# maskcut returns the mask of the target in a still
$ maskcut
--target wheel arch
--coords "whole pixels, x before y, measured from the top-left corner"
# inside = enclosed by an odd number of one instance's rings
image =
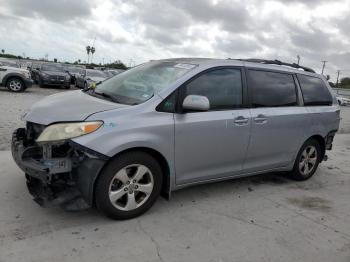
[[[133,147],[121,151],[117,153],[108,160],[104,165],[104,166],[96,176],[93,182],[93,191],[92,193],[93,203],[95,203],[95,192],[96,182],[98,179],[101,173],[108,164],[111,161],[123,154],[131,152],[143,152],[152,156],[159,164],[161,168],[163,177],[163,181],[162,185],[161,194],[164,198],[169,199],[171,193],[170,166],[166,158],[158,151],[152,148],[148,147]]]
[[[5,86],[7,86],[9,80],[13,78],[17,78],[21,80],[23,84],[25,83],[24,78],[21,74],[17,73],[10,73],[6,75],[5,75],[2,81],[2,84]]]
[[[326,151],[326,142],[324,137],[318,134],[316,135],[314,135],[308,138],[304,143],[309,140],[312,139],[316,140],[319,144],[321,148],[321,162],[323,161]]]

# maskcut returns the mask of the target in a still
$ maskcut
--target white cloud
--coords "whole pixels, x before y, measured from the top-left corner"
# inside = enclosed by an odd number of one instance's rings
[[[40,58],[48,53],[50,58],[72,61],[79,59],[86,60],[85,46],[91,44],[96,35],[96,52],[93,61],[98,62],[120,59],[127,63],[132,59],[138,63],[153,59],[182,56],[231,58],[253,57],[285,60],[289,62],[295,62],[297,53],[302,56],[302,63],[319,71],[321,67],[321,60],[328,60],[327,72],[333,76],[338,68],[350,68],[348,57],[350,52],[350,15],[350,0],[329,1],[309,0],[271,0],[267,1],[251,0],[244,1],[232,0],[152,0],[148,1],[132,0],[47,0],[43,1],[31,0],[3,0],[0,9],[0,33],[2,37],[1,47],[8,52]]]

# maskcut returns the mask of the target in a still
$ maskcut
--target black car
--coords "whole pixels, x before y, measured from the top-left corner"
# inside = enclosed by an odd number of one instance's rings
[[[66,72],[70,75],[71,79],[71,84],[76,84],[76,78],[82,74],[84,73],[84,68],[83,68],[76,66],[69,66],[65,68]]]
[[[71,76],[67,73],[63,66],[59,64],[53,64],[45,63],[40,66],[37,70],[37,81],[40,86],[40,87],[47,86],[62,86],[67,89],[71,88],[70,87],[71,80]]]
[[[31,78],[32,78],[35,84],[38,84],[39,77],[39,73],[40,69],[42,63],[35,62],[34,61],[28,69],[29,70],[31,74]]]

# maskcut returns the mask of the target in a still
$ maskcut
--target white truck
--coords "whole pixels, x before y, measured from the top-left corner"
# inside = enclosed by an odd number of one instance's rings
[[[3,86],[7,87],[10,91],[15,92],[21,92],[32,86],[33,82],[31,78],[30,72],[26,69],[6,65],[6,63],[2,62],[0,62],[0,84]]]

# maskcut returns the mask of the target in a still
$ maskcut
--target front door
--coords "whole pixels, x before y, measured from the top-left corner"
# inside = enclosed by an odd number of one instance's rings
[[[210,107],[209,111],[203,112],[185,112],[181,114],[175,114],[175,149],[176,183],[178,185],[208,180],[213,180],[235,175],[241,172],[243,163],[245,159],[250,133],[250,113],[249,109],[243,109],[243,96],[242,73],[240,68],[220,68],[202,73],[183,87],[185,95],[199,95],[206,96],[210,103]]]

